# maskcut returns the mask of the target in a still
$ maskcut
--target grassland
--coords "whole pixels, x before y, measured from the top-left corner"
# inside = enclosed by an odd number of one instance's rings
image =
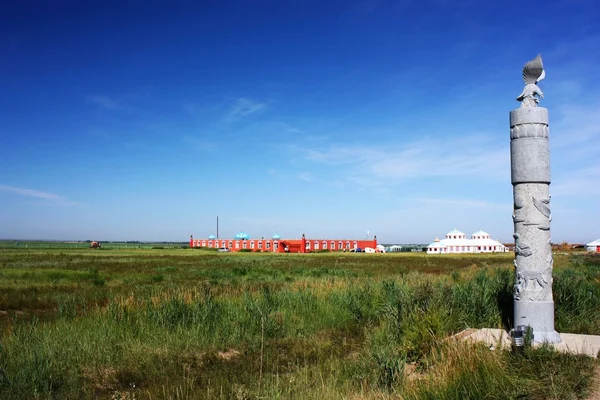
[[[547,348],[528,349],[523,355],[444,341],[447,336],[466,328],[510,326],[513,277],[511,255],[428,256],[423,254],[282,254],[226,254],[187,249],[0,249],[0,398],[102,398],[111,399],[280,398],[313,399],[343,398],[456,399],[578,399],[587,395],[596,362],[588,358],[556,353]],[[600,335],[600,258],[586,255],[556,255],[554,288],[558,331]]]
[[[0,240],[0,250],[10,249],[15,250],[65,250],[86,249],[90,248],[90,242],[80,241],[67,242],[61,241],[31,241],[9,240]],[[107,242],[101,241],[101,247],[103,250],[112,249],[130,250],[137,249],[178,249],[189,247],[186,242],[177,243],[169,242]]]

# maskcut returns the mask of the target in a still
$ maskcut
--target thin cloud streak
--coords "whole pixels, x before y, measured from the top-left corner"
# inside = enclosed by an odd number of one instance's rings
[[[227,123],[233,123],[241,119],[264,110],[266,108],[266,104],[257,102],[244,98],[238,98],[233,104],[230,109],[225,115],[224,120]]]
[[[87,101],[98,106],[98,107],[103,108],[109,110],[114,110],[119,108],[119,103],[111,98],[107,96],[98,95],[94,95],[92,96],[88,96],[86,97]]]
[[[583,197],[600,195],[600,187],[597,183],[600,179],[600,164],[596,164],[596,165],[569,172],[560,176],[555,180],[558,181],[550,186],[550,194],[557,197],[570,196],[579,196]]]
[[[297,178],[303,181],[307,182],[311,182],[313,181],[312,177],[310,173],[301,172],[297,174]]]
[[[0,191],[4,191],[18,194],[26,196],[40,198],[53,201],[57,201],[66,200],[63,197],[52,193],[40,191],[39,190],[22,188],[15,187],[4,185],[0,185]]]
[[[457,199],[435,198],[415,198],[414,201],[427,204],[443,204],[455,206],[471,207],[486,208],[510,208],[511,204],[493,203],[485,201],[469,199]]]
[[[55,204],[62,205],[81,205],[80,203],[71,201],[64,197],[56,194],[37,190],[33,189],[22,188],[5,185],[0,185],[0,191],[18,194],[24,196],[47,200]]]
[[[216,142],[209,140],[194,137],[190,136],[184,136],[183,139],[184,142],[193,148],[205,152],[213,152],[217,150],[218,146]]]
[[[364,185],[374,185],[394,183],[412,179],[425,178],[439,178],[484,177],[488,179],[502,180],[509,175],[509,159],[507,149],[498,147],[493,143],[487,143],[476,136],[472,139],[456,140],[442,140],[438,139],[407,144],[402,146],[362,146],[358,145],[346,146],[331,146],[327,148],[297,148],[291,149],[301,153],[307,160],[341,167],[351,181]]]
[[[557,107],[558,120],[556,124],[551,124],[550,127],[552,134],[551,141],[555,148],[570,147],[577,147],[584,143],[590,142],[595,143],[600,137],[600,104],[589,106],[585,106],[570,104]]]

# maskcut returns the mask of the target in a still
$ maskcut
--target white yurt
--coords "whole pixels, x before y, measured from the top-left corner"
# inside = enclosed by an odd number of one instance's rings
[[[600,239],[598,239],[594,241],[587,244],[586,243],[586,247],[587,251],[592,252],[599,252],[600,254]]]

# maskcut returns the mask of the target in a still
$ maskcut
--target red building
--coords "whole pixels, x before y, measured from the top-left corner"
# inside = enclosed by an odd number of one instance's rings
[[[301,239],[282,239],[277,237],[270,239],[218,239],[214,238],[204,239],[194,239],[191,235],[190,240],[190,247],[227,248],[232,252],[236,252],[245,249],[256,252],[295,253],[309,253],[323,250],[334,251],[347,251],[358,248],[361,249],[369,248],[376,249],[377,245],[376,235],[372,240],[327,239],[309,239],[303,234]]]

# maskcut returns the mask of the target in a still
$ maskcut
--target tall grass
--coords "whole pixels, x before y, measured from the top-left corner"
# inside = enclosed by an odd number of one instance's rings
[[[440,261],[407,256],[390,258],[313,256],[301,257],[242,255],[173,256],[140,254],[139,258],[115,255],[85,257],[64,255],[53,261],[39,255],[41,267],[36,267],[35,255],[14,253],[14,263],[4,261],[2,286],[19,291],[38,284],[38,293],[47,296],[53,318],[40,318],[34,313],[8,315],[5,320],[0,349],[0,398],[103,398],[135,396],[142,398],[333,398],[345,396],[453,399],[482,398],[576,398],[586,392],[594,363],[588,359],[554,353],[548,349],[530,350],[523,357],[479,347],[450,346],[442,339],[465,328],[502,327],[510,323],[513,277],[507,257],[466,259],[454,269],[441,267]],[[600,334],[600,287],[596,259],[575,258],[571,267],[558,268],[554,280],[558,330]],[[73,290],[69,293],[57,291],[61,283]],[[6,297],[3,304],[19,306]]]

